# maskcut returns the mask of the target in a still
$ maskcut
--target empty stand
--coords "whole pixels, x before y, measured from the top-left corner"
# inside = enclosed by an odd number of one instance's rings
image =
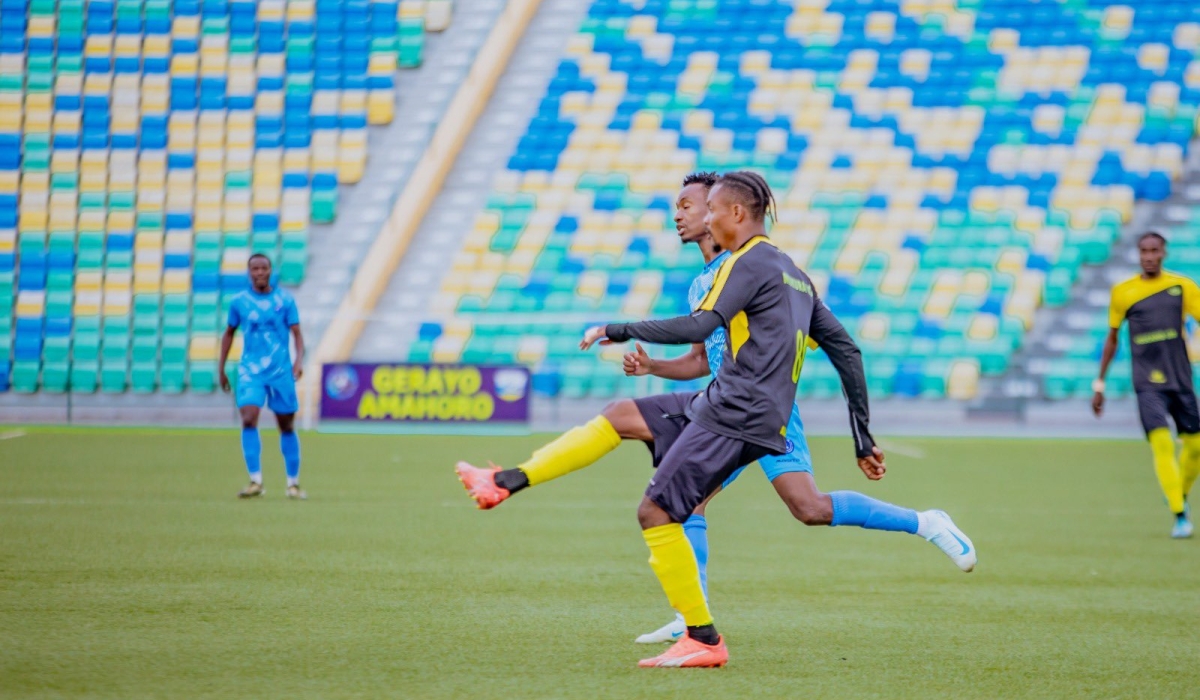
[[[245,262],[252,252],[270,255],[283,285],[298,285],[307,274],[309,225],[335,218],[340,186],[358,182],[366,165],[368,125],[389,123],[394,117],[396,69],[420,64],[426,18],[444,25],[450,14],[448,1],[342,0],[3,0],[0,4],[0,337],[10,341],[0,353],[0,388],[21,391],[210,392],[215,388],[216,342],[230,298],[246,286]]]
[[[561,60],[541,103],[423,317],[408,352],[410,360],[520,362],[537,366],[536,386],[545,393],[601,397],[632,390],[610,363],[620,351],[578,354],[577,337],[588,322],[686,313],[686,288],[701,264],[697,251],[680,248],[670,220],[677,183],[692,169],[756,168],[772,182],[781,210],[772,238],[813,275],[824,298],[862,343],[875,395],[975,397],[981,378],[1003,375],[1040,307],[1065,304],[1082,265],[1103,263],[1137,199],[1162,200],[1180,172],[1200,101],[1200,65],[1193,59],[1200,37],[1200,9],[1186,2],[1151,2],[1132,7],[1107,3],[998,1],[948,3],[802,0],[790,4],[763,0],[596,0]],[[833,369],[817,354],[806,366],[801,394],[832,397],[840,391]]]

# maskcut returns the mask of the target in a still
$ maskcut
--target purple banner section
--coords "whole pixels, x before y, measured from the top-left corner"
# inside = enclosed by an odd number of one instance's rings
[[[406,364],[350,363],[323,365],[321,419],[375,422],[480,424],[485,423],[519,424],[529,422],[530,371],[523,367],[436,364]]]

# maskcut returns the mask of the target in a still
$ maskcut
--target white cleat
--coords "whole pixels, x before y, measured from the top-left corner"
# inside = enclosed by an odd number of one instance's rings
[[[656,631],[642,635],[636,638],[635,642],[641,644],[653,644],[677,641],[685,635],[687,631],[687,627],[682,616],[677,614],[676,618]]]
[[[1171,533],[1172,539],[1186,539],[1193,537],[1194,527],[1186,514],[1178,517]]]
[[[919,513],[919,523],[918,534],[939,548],[964,572],[972,572],[977,562],[977,554],[972,542],[954,523],[944,511],[931,510]]]

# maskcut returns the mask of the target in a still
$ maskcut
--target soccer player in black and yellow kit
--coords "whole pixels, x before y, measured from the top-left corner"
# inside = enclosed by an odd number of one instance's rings
[[[514,469],[479,469],[460,461],[455,470],[480,508],[492,508],[527,486],[540,484],[594,463],[625,439],[639,439],[652,446],[657,470],[638,509],[638,520],[651,553],[650,564],[671,604],[685,619],[688,634],[659,656],[640,661],[642,667],[707,667],[724,665],[729,657],[723,639],[717,632],[700,581],[698,565],[681,523],[737,469],[766,455],[781,455],[787,451],[785,435],[809,338],[824,348],[844,379],[858,466],[870,480],[881,479],[886,471],[882,454],[869,433],[866,387],[859,350],[847,332],[817,296],[809,277],[765,237],[765,218],[773,200],[767,183],[755,173],[736,172],[723,175],[709,192],[707,225],[717,243],[732,254],[715,277],[712,288],[693,314],[668,320],[610,324],[588,329],[580,346],[632,340],[669,344],[701,343],[720,325],[728,331],[724,359],[716,378],[703,392],[667,394],[613,404],[588,424],[574,428],[534,453],[528,461]],[[941,548],[968,572],[975,564],[974,546],[943,512],[913,514],[913,530]],[[899,509],[867,498],[865,518],[884,517]]]
[[[1159,233],[1149,232],[1140,237],[1138,245],[1142,274],[1113,286],[1109,315],[1109,332],[1103,348],[1098,379],[1094,383],[1093,411],[1099,417],[1103,410],[1106,373],[1117,349],[1119,327],[1128,320],[1132,363],[1133,386],[1137,397],[1141,421],[1152,449],[1155,470],[1169,507],[1176,519],[1172,534],[1174,538],[1191,538],[1193,531],[1186,500],[1200,470],[1200,418],[1186,343],[1184,323],[1186,315],[1200,321],[1200,289],[1192,279],[1163,270],[1162,266],[1166,253],[1166,241]],[[1169,418],[1173,420],[1183,449],[1178,459],[1168,423]]]

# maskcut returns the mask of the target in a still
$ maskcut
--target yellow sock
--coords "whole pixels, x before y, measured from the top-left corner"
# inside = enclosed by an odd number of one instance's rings
[[[1181,485],[1182,494],[1184,498],[1188,496],[1192,487],[1200,473],[1200,434],[1181,435],[1183,445],[1180,461]]]
[[[553,441],[534,452],[530,459],[518,466],[526,475],[531,486],[543,483],[590,465],[617,447],[622,440],[609,421],[601,415],[584,425],[572,428]]]
[[[1148,436],[1154,459],[1155,470],[1163,492],[1167,499],[1169,507],[1173,513],[1179,513],[1183,511],[1183,492],[1179,466],[1176,459],[1175,444],[1168,428],[1158,428],[1151,431]]]
[[[713,621],[700,581],[698,565],[692,548],[680,523],[671,524],[650,528],[642,532],[651,553],[649,563],[660,582],[671,606],[681,614],[688,626],[712,625]]]

